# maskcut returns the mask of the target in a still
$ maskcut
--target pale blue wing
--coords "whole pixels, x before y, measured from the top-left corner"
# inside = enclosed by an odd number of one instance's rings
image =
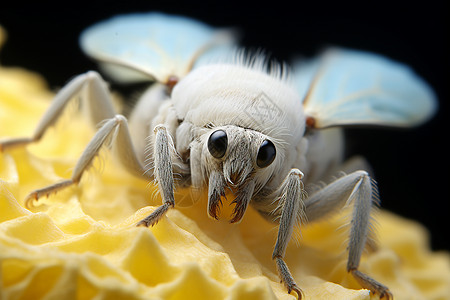
[[[181,78],[189,72],[199,58],[210,55],[218,56],[229,51],[234,44],[233,33],[229,31],[214,29],[202,23],[185,17],[168,15],[152,12],[117,16],[89,27],[80,35],[80,44],[83,51],[89,56],[101,62],[108,75],[121,82],[127,82],[147,80],[156,80],[163,83],[167,83],[170,76]]]
[[[330,49],[317,59],[295,65],[293,78],[296,86],[304,98],[304,106],[305,114],[313,119],[314,127],[320,128],[343,125],[362,125],[360,124],[404,127],[417,125],[426,121],[434,114],[437,108],[437,100],[431,87],[408,67],[404,65],[375,54],[359,51],[339,49]]]

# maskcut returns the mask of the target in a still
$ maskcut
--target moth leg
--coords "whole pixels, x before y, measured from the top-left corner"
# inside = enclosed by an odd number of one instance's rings
[[[39,141],[42,137],[47,129],[53,125],[58,120],[67,104],[76,96],[80,94],[84,89],[87,93],[84,102],[88,105],[87,110],[89,111],[91,120],[96,124],[106,119],[114,117],[115,113],[107,86],[99,74],[93,70],[77,76],[68,83],[57,93],[48,109],[43,116],[37,126],[32,136],[28,137],[11,139],[0,142],[0,151],[10,148],[24,146],[30,143]]]
[[[165,214],[169,209],[174,207],[175,203],[174,198],[174,189],[173,170],[171,152],[175,149],[174,146],[173,141],[167,129],[164,125],[157,125],[154,130],[155,135],[154,150],[153,159],[154,157],[154,175],[158,184],[159,190],[162,196],[163,204],[157,208],[154,212],[136,224],[139,226],[146,226],[146,227],[155,225]]]
[[[301,178],[304,176],[298,169],[292,169],[284,181],[281,187],[281,191],[280,204],[281,214],[277,240],[272,256],[276,263],[278,273],[282,283],[283,283],[290,294],[292,290],[297,293],[298,299],[302,299],[302,292],[295,282],[284,260],[287,245],[291,237],[294,227],[298,222],[304,211],[304,206],[303,201],[306,196]]]
[[[378,193],[375,182],[372,181],[367,172],[363,171],[356,171],[338,179],[311,195],[305,202],[305,208],[307,217],[309,222],[320,218],[340,208],[351,201],[354,202],[350,232],[350,236],[348,248],[349,253],[348,258],[347,269],[361,285],[363,287],[370,290],[374,293],[380,295],[380,298],[393,299],[392,295],[388,288],[360,271],[358,269],[362,253],[367,242],[367,238],[370,232],[370,215],[372,208],[378,199]]]
[[[134,151],[129,132],[126,117],[119,115],[117,115],[106,121],[93,137],[83,152],[76,164],[70,179],[36,190],[32,192],[26,197],[25,202],[26,208],[32,206],[32,201],[37,201],[40,197],[49,195],[79,182],[83,174],[89,167],[92,163],[93,159],[97,156],[102,146],[116,133],[113,141],[113,145],[121,162],[127,170],[138,176],[151,178],[151,175],[147,175],[144,168],[139,161]]]

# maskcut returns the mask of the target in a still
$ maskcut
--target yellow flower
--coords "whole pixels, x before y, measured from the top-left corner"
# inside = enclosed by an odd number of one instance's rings
[[[240,225],[230,225],[226,220],[216,221],[208,219],[204,200],[191,205],[189,190],[177,191],[178,206],[152,228],[138,228],[134,225],[161,203],[153,185],[130,175],[104,149],[100,158],[77,187],[72,187],[48,198],[41,199],[43,204],[31,212],[23,207],[23,200],[30,191],[70,177],[71,170],[94,131],[83,116],[70,108],[58,125],[49,131],[40,142],[22,149],[12,149],[0,154],[0,299],[293,299],[279,282],[271,255],[276,237],[276,226],[267,222],[250,208]],[[418,224],[383,211],[377,215],[379,250],[363,255],[360,269],[390,287],[396,299],[450,299],[450,258],[448,253],[432,253],[428,247],[427,232]],[[342,212],[333,218],[304,228],[299,246],[293,241],[288,248],[286,260],[297,282],[304,292],[306,299],[371,299],[369,291],[362,289],[346,271],[345,233],[338,230],[345,221]],[[0,138],[30,136],[40,117],[47,107],[53,95],[39,75],[21,69],[0,67]],[[0,44],[5,34],[0,29]]]

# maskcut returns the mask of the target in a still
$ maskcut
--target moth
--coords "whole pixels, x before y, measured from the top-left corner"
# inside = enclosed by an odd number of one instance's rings
[[[107,85],[99,73],[92,71],[77,76],[59,91],[31,137],[4,140],[0,144],[1,151],[39,141],[49,127],[53,125],[71,100],[81,94],[92,121],[101,126],[80,156],[70,179],[31,192],[25,201],[29,208],[42,197],[78,183],[104,144],[113,136],[112,146],[123,166],[131,173],[147,180],[156,180],[163,203],[152,213],[136,225],[153,226],[171,209],[175,207],[174,189],[178,185],[207,190],[208,200],[206,211],[211,218],[218,219],[222,200],[228,192],[232,194],[234,208],[230,222],[237,223],[243,219],[249,204],[270,221],[280,223],[272,257],[275,262],[281,281],[289,293],[295,291],[299,299],[303,295],[284,261],[285,252],[295,226],[320,219],[348,204],[353,204],[349,234],[347,269],[362,286],[387,299],[394,298],[387,287],[357,269],[363,250],[370,239],[371,215],[379,200],[376,184],[365,169],[366,163],[361,157],[344,161],[342,127],[353,125],[367,125],[409,127],[421,124],[430,118],[437,109],[437,101],[432,88],[408,67],[376,54],[346,49],[329,49],[313,59],[294,62],[289,69],[275,63],[269,64],[261,54],[247,55],[235,50],[236,44],[233,31],[215,29],[189,18],[158,13],[121,15],[94,25],[81,33],[80,44],[85,53],[99,62],[104,72],[117,82],[153,81],[127,118],[114,110]],[[341,171],[346,174],[329,181],[329,177]],[[329,182],[319,188],[310,188],[317,182]],[[180,178],[175,184],[174,174]]]

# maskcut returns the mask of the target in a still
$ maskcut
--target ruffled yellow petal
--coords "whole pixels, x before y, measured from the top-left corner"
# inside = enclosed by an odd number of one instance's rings
[[[155,209],[160,200],[153,185],[129,175],[105,150],[79,185],[42,200],[43,204],[31,212],[23,207],[23,198],[31,191],[68,177],[77,159],[94,132],[91,126],[78,112],[71,111],[35,145],[0,153],[0,259],[1,299],[274,299],[294,299],[294,295],[288,295],[279,281],[271,255],[276,237],[276,226],[267,222],[250,208],[240,225],[231,225],[225,221],[215,221],[207,218],[205,201],[199,201],[192,205],[189,190],[179,190],[176,195],[178,208],[171,211],[153,228],[136,228],[135,223]],[[450,299],[450,258],[448,252],[434,253],[429,250],[426,231],[419,225],[386,212],[380,212],[377,216],[380,250],[363,255],[360,269],[390,287],[396,299]],[[369,291],[362,289],[346,271],[345,232],[337,229],[345,222],[342,213],[329,220],[311,225],[302,230],[301,246],[291,243],[286,254],[286,260],[298,283],[305,293],[306,299],[371,299]],[[21,69],[0,68],[0,137],[29,136],[48,105],[52,96],[40,76]]]

